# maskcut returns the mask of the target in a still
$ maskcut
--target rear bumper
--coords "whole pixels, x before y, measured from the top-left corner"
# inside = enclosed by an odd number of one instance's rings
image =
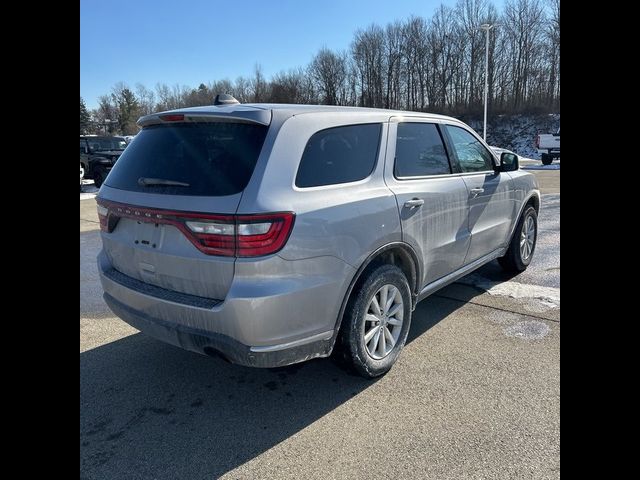
[[[538,153],[541,154],[547,154],[552,155],[555,157],[559,157],[560,155],[560,149],[558,148],[538,148]]]
[[[253,367],[270,368],[288,365],[319,357],[328,356],[331,352],[331,338],[317,340],[272,351],[255,351],[257,347],[250,347],[232,338],[222,334],[200,330],[150,317],[123,304],[105,292],[104,299],[110,309],[118,316],[132,326],[146,334],[165,342],[195,352],[212,356],[218,355],[235,364]]]
[[[287,261],[275,256],[269,262],[286,262],[285,275],[277,277],[270,276],[266,281],[254,272],[246,271],[249,267],[237,264],[234,279],[225,299],[206,304],[197,297],[186,298],[165,289],[166,296],[156,288],[141,288],[140,282],[129,281],[112,273],[113,269],[104,251],[98,257],[98,268],[106,302],[113,312],[127,323],[147,334],[165,342],[202,354],[220,354],[233,363],[257,367],[278,367],[331,354],[334,328],[342,299],[355,270],[345,263],[333,257],[316,258],[307,260]]]

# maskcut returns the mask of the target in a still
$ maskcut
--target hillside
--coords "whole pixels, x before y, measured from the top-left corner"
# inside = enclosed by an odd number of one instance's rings
[[[541,159],[534,146],[535,136],[540,133],[554,133],[560,126],[560,114],[546,114],[544,115],[500,115],[493,118],[489,118],[487,130],[487,140],[490,145],[508,149],[526,158]],[[483,127],[482,118],[459,117],[469,125],[482,136]]]

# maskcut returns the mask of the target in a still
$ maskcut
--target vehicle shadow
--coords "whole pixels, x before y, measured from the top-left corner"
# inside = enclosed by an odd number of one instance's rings
[[[413,314],[411,328],[409,332],[406,344],[408,345],[453,312],[478,296],[483,294],[484,290],[468,284],[456,282],[436,292],[418,304]],[[492,282],[507,282],[519,274],[502,270],[497,261],[493,261],[476,270],[472,274]],[[464,277],[460,280],[464,282]]]
[[[279,369],[253,369],[237,366],[176,348],[138,333],[80,354],[80,408],[81,479],[141,478],[169,479],[182,478],[216,478],[247,462],[295,434],[376,383],[347,373],[329,359],[320,359]],[[462,306],[464,302],[445,298],[436,295],[419,304],[414,315],[409,343]]]

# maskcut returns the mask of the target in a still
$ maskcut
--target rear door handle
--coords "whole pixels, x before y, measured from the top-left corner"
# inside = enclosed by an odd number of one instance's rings
[[[471,195],[476,196],[484,192],[484,188],[473,188],[470,190],[471,194]]]
[[[404,203],[404,207],[409,208],[414,208],[422,206],[424,204],[424,200],[422,199],[415,198],[410,200],[409,200]]]

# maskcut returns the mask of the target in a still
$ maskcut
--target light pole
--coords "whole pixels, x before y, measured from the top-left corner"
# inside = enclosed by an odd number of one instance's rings
[[[489,44],[489,32],[495,25],[486,23],[480,26],[480,30],[481,29],[485,31],[486,40],[485,63],[485,76],[484,99],[484,119],[483,134],[483,138],[486,143],[487,114],[488,80],[488,66]]]

